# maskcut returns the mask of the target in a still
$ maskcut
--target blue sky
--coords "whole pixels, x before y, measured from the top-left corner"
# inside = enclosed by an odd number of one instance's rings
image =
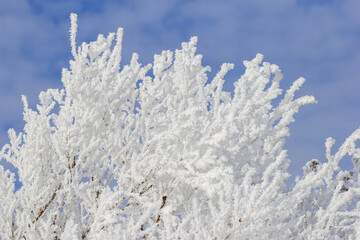
[[[296,122],[291,125],[291,135],[286,146],[291,160],[290,172],[294,175],[301,173],[301,167],[312,158],[317,158],[321,161],[325,160],[325,138],[332,136],[337,140],[336,148],[360,125],[360,0],[255,0],[251,1],[233,0],[216,1],[212,0],[143,0],[121,1],[109,0],[95,1],[54,0],[50,1],[32,0],[0,1],[0,146],[8,142],[7,129],[12,127],[18,132],[23,128],[21,94],[27,95],[32,108],[37,104],[37,97],[40,92],[49,88],[61,88],[61,69],[68,66],[70,57],[69,29],[70,25],[69,16],[72,11],[78,14],[78,26],[77,43],[94,41],[99,33],[106,34],[116,31],[118,27],[123,27],[125,31],[123,46],[123,64],[129,61],[132,52],[139,52],[141,64],[152,62],[154,53],[159,53],[163,50],[180,48],[181,42],[188,41],[191,36],[199,36],[198,52],[204,55],[203,62],[212,68],[211,77],[217,72],[223,62],[233,62],[236,67],[227,77],[225,90],[233,91],[232,83],[245,71],[241,61],[253,59],[257,53],[265,54],[265,61],[279,65],[285,76],[281,86],[285,89],[300,76],[305,77],[307,81],[298,95],[314,95],[319,104],[304,106],[295,117]],[[345,163],[344,167],[349,168],[351,163]]]

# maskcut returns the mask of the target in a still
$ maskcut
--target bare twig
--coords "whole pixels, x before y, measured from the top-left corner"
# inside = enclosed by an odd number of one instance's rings
[[[145,180],[138,184],[134,187],[132,188],[130,192],[133,193],[138,191],[140,196],[142,195],[153,187],[152,183],[149,187],[139,192],[140,189],[147,181],[148,183],[148,179],[146,178]],[[109,208],[109,210],[113,210],[118,207],[121,206],[122,202],[128,197],[123,197],[121,201],[117,202],[116,204]],[[124,210],[129,204],[128,204],[122,209]],[[149,176],[153,170],[151,170],[148,175]]]
[[[38,220],[43,214],[47,209],[51,203],[52,203],[55,198],[57,194],[57,191],[61,189],[62,185],[60,184],[57,189],[56,188],[51,198],[40,210],[38,214],[32,221],[32,223],[34,223],[38,221]]]
[[[140,195],[144,194],[146,192],[150,189],[151,189],[153,185],[150,185],[149,187],[144,190],[140,192]]]
[[[160,208],[161,210],[163,208],[166,202],[167,196],[163,196],[162,198],[163,200],[162,204]]]
[[[160,210],[165,206],[166,202],[167,196],[163,196],[162,198],[163,200],[161,205]],[[161,213],[159,213],[156,219],[155,223],[161,222],[160,221],[161,219],[160,214]]]
[[[109,210],[113,210],[120,206],[121,206],[121,205],[126,199],[126,197],[123,197],[121,201],[117,202],[114,206],[110,207]],[[124,209],[126,206],[123,208]]]

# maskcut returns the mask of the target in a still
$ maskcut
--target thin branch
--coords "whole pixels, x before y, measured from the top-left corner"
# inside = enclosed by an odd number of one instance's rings
[[[151,189],[153,185],[151,184],[149,187],[144,190],[140,192],[140,195],[142,195],[150,189]]]
[[[160,208],[161,210],[163,208],[166,202],[167,196],[163,196],[162,198],[163,200],[162,204]]]
[[[117,202],[114,206],[110,207],[109,210],[113,210],[120,206],[121,206],[121,205],[126,199],[126,197],[123,197],[121,201]],[[123,208],[124,209],[127,205]]]
[[[162,198],[163,200],[161,205],[160,210],[165,206],[166,202],[167,196],[163,196]],[[160,214],[161,213],[159,213],[156,219],[155,223],[161,222],[160,221],[161,219]]]
[[[51,198],[40,210],[38,214],[39,215],[35,217],[32,221],[32,223],[34,223],[38,221],[38,220],[43,214],[47,209],[51,203],[52,203],[55,198],[57,194],[57,191],[62,187],[61,183],[56,190],[54,192]]]
[[[144,183],[148,182],[148,181],[147,177],[146,179],[137,185],[133,188],[132,188],[130,192],[133,193],[137,191],[139,191],[139,190]],[[116,204],[109,208],[109,210],[113,210],[118,207],[124,202],[127,197],[123,197],[121,201],[117,202]],[[141,191],[140,191],[139,195],[141,196],[142,195],[153,187],[152,183],[150,186],[145,189]],[[149,176],[151,174],[152,170],[151,170],[149,174],[146,176]],[[123,211],[125,208],[124,206]]]

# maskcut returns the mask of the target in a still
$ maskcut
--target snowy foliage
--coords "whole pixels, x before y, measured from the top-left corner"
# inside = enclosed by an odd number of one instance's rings
[[[360,135],[360,129],[356,130],[334,155],[330,150],[335,141],[329,137],[326,142],[327,163],[312,159],[304,168],[304,173],[291,187],[285,184],[289,162],[284,145],[294,115],[302,105],[316,102],[312,95],[294,99],[294,94],[304,82],[303,78],[298,79],[284,95],[279,85],[282,76],[278,66],[262,61],[264,56],[258,54],[252,61],[245,61],[246,71],[234,85],[234,96],[223,90],[224,76],[234,65],[226,63],[210,82],[206,76],[210,68],[201,66],[202,56],[195,54],[197,37],[182,45],[182,50],[165,51],[155,56],[153,64],[144,66],[138,63],[138,56],[134,53],[129,65],[120,66],[123,30],[119,29],[117,34],[110,33],[107,37],[100,35],[96,41],[76,47],[76,14],[71,14],[71,43],[74,60],[70,62],[70,69],[64,69],[62,75],[63,89],[51,89],[40,93],[36,111],[28,108],[27,99],[23,96],[25,128],[22,133],[16,134],[14,130],[9,130],[10,144],[3,146],[0,157],[17,167],[22,188],[14,189],[15,174],[0,167],[0,235],[2,239],[236,239],[360,239],[360,149],[355,147]],[[339,162],[348,154],[353,159],[353,171],[340,170]]]

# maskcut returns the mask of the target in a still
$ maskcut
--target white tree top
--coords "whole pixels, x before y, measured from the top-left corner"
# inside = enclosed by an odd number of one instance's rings
[[[287,186],[289,160],[284,149],[285,138],[289,135],[289,126],[300,106],[315,102],[314,96],[306,96],[295,99],[294,94],[304,82],[303,77],[296,80],[277,105],[273,106],[274,100],[283,96],[279,84],[283,76],[278,66],[263,61],[263,56],[259,53],[253,60],[243,62],[247,70],[235,84],[234,96],[222,89],[226,73],[233,68],[233,64],[225,63],[212,81],[207,78],[208,67],[202,67],[202,56],[196,53],[197,38],[193,37],[174,52],[166,51],[154,56],[153,64],[142,66],[138,61],[138,55],[134,53],[129,65],[120,65],[123,29],[105,36],[99,35],[96,41],[76,47],[77,15],[71,14],[71,51],[75,60],[70,61],[70,69],[63,69],[62,75],[63,89],[51,89],[40,93],[37,110],[30,109],[23,95],[25,130],[17,135],[13,129],[9,130],[10,143],[3,147],[0,156],[17,168],[22,187],[14,191],[15,174],[0,168],[0,235],[2,239],[238,239],[360,239],[360,150],[355,143],[360,137],[360,129],[356,130],[333,156],[330,151],[335,140],[329,138],[326,142],[327,163],[312,159],[304,168],[304,176],[298,177],[294,186]],[[338,164],[348,153],[352,158],[354,168],[350,171],[342,171]]]

